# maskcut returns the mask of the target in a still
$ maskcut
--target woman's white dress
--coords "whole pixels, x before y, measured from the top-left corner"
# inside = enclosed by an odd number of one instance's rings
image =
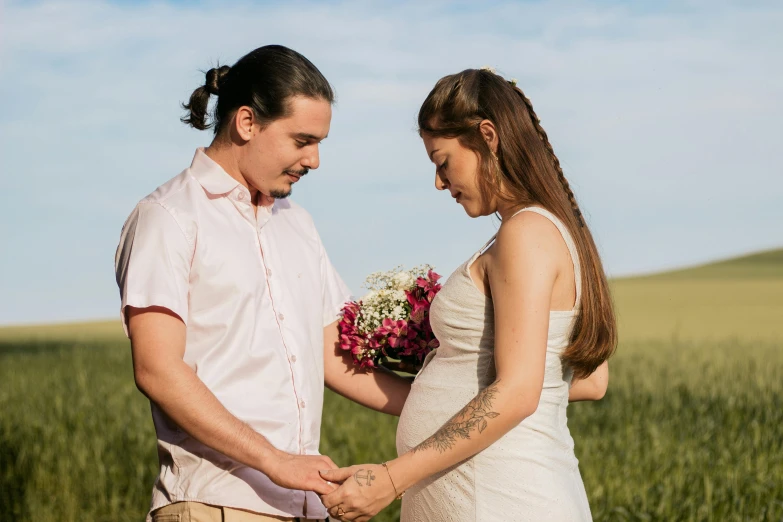
[[[567,426],[566,412],[572,372],[562,364],[560,357],[568,342],[576,314],[576,310],[550,312],[544,383],[538,409],[491,446],[471,458],[425,480],[408,490],[403,498],[401,522],[478,521],[584,522],[592,520],[589,506],[574,450],[574,443]],[[400,418],[397,433],[397,451],[401,456],[432,435],[482,390],[495,380],[493,303],[474,284],[469,271],[471,265],[481,253],[483,248],[454,272],[433,301],[430,314],[433,330],[441,345],[425,359],[423,368],[416,378]],[[573,259],[576,283],[577,306],[581,295],[581,273],[575,244],[563,223],[548,211],[538,207],[529,207],[522,210],[537,213],[550,219],[561,232]]]

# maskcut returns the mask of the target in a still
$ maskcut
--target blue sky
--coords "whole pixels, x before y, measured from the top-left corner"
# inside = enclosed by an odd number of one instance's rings
[[[504,75],[515,78],[534,103],[598,241],[608,271],[614,276],[647,272],[783,245],[783,147],[783,32],[783,6],[778,2],[604,2],[513,2],[219,2],[6,2],[0,13],[0,324],[115,317],[120,305],[113,272],[113,257],[122,224],[137,201],[189,165],[195,147],[208,144],[212,134],[189,129],[179,122],[179,105],[204,79],[202,72],[218,61],[230,63],[257,46],[273,43],[288,45],[309,57],[336,87],[338,98],[329,139],[322,146],[322,167],[297,186],[293,198],[313,214],[333,262],[356,294],[368,272],[428,261],[446,275],[483,244],[498,226],[492,217],[471,221],[451,199],[433,188],[433,169],[415,132],[416,110],[438,77],[470,67],[493,66]]]

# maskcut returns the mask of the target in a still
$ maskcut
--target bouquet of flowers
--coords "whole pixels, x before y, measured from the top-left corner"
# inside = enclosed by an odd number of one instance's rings
[[[414,373],[428,353],[440,345],[434,336],[429,322],[429,311],[433,299],[442,286],[438,282],[440,276],[428,265],[422,265],[409,271],[403,270],[401,266],[386,272],[377,272],[370,275],[364,285],[370,292],[360,300],[347,303],[343,309],[343,316],[339,324],[341,349],[351,352],[355,365],[370,369],[382,366]],[[390,363],[389,359],[399,361]]]

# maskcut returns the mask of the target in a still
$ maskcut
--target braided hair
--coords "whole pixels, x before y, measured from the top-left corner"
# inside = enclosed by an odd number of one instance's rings
[[[584,227],[584,221],[580,210],[572,190],[565,176],[559,160],[549,140],[547,133],[543,128],[530,100],[514,82],[508,82],[521,99],[526,107],[531,121],[544,145],[551,156],[554,166],[557,172],[558,178],[570,202],[573,213],[579,223],[580,227]]]

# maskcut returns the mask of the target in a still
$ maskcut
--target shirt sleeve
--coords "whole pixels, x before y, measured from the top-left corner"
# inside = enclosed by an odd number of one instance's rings
[[[338,320],[345,304],[353,299],[351,292],[342,279],[335,268],[330,261],[322,243],[321,242],[320,255],[323,311],[323,326],[325,327]]]
[[[164,307],[177,315],[187,324],[190,267],[193,253],[193,242],[189,240],[172,214],[157,202],[142,202],[134,210],[124,225],[115,258],[115,272],[121,298],[121,319],[127,336],[128,328],[125,307],[130,306],[140,308],[155,306]]]

